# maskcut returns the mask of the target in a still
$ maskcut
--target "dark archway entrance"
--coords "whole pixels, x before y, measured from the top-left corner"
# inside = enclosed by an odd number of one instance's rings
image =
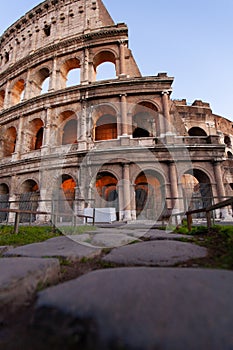
[[[119,219],[119,204],[117,186],[118,181],[116,177],[112,174],[109,172],[99,172],[96,178],[96,193],[97,195],[95,200],[96,206],[97,207],[103,208],[107,208],[111,207],[115,208],[116,212],[117,219]]]
[[[213,204],[213,200],[212,189],[209,176],[202,171],[198,169],[194,169],[187,172],[183,175],[181,179],[185,210],[193,210],[207,207]],[[205,213],[194,214],[196,218],[205,217]]]
[[[161,176],[152,170],[147,170],[140,173],[137,177],[135,181],[135,193],[136,211],[136,215],[138,218],[152,220],[157,220],[161,214],[164,207],[165,199],[164,200],[163,182]]]
[[[52,210],[55,215],[56,213],[57,219],[61,222],[68,222],[72,221],[75,199],[75,195],[76,183],[72,176],[65,174],[64,174],[59,177],[57,185],[53,192],[53,208]]]
[[[9,208],[9,188],[5,183],[1,183],[3,184],[0,184],[0,207],[1,209],[5,209]],[[0,222],[6,222],[8,218],[8,213],[2,213],[4,212],[0,213]]]
[[[20,194],[20,198],[19,209],[23,210],[27,210],[36,211],[38,207],[38,203],[39,197],[40,197],[38,184],[34,181],[34,180],[31,179],[27,180],[21,185],[22,193]],[[36,215],[34,214],[21,214],[20,217],[20,222],[34,222],[36,219]]]

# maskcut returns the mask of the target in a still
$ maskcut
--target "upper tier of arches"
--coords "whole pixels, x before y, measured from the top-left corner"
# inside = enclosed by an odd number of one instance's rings
[[[0,91],[0,111],[16,105],[22,102],[49,92],[58,91],[73,86],[82,85],[86,85],[97,81],[106,80],[118,79],[124,76],[140,76],[137,66],[130,55],[125,40],[110,46],[96,47],[91,49],[83,49],[74,53],[68,53],[58,57],[53,55],[39,64],[33,65],[33,61],[28,67],[22,66],[21,69],[15,69],[13,74],[3,75],[1,80]]]

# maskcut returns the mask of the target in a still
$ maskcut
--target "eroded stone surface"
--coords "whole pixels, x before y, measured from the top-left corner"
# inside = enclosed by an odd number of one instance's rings
[[[70,341],[84,349],[89,345],[91,349],[137,349],[150,350],[155,349],[178,350],[207,350],[232,349],[233,343],[232,332],[233,312],[232,303],[233,281],[233,272],[220,270],[197,269],[132,267],[133,268],[119,268],[95,271],[76,279],[58,286],[47,289],[39,293],[33,325],[41,335],[46,335],[48,343],[51,339],[54,345],[66,344]]]
[[[60,270],[60,265],[58,259],[49,259],[27,258],[0,258],[0,309],[8,307],[7,308],[13,309],[31,300],[32,297],[35,293],[39,285],[44,285],[48,283],[54,283],[58,281]]]
[[[69,238],[64,236],[60,237],[55,237],[43,242],[30,244],[12,249],[5,253],[4,256],[10,256],[45,257],[61,257],[73,261],[78,260],[84,257],[89,257],[87,258],[93,257],[100,254],[101,250],[92,247],[88,247],[80,244]]]
[[[201,258],[207,256],[207,249],[190,243],[181,242],[177,241],[164,240],[162,241],[152,241],[134,244],[113,249],[110,253],[103,258],[104,261],[128,265],[160,266],[171,266],[177,263],[186,261],[193,258]]]

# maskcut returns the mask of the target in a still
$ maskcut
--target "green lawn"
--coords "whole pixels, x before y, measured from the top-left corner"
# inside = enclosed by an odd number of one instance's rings
[[[54,237],[59,236],[63,234],[81,234],[87,231],[95,230],[95,227],[86,225],[74,227],[66,227],[62,228],[62,233],[58,230],[53,231],[51,226],[19,226],[19,234],[13,234],[13,226],[7,225],[0,225],[0,246],[9,245],[13,246],[17,246],[29,244],[39,242],[41,242]]]

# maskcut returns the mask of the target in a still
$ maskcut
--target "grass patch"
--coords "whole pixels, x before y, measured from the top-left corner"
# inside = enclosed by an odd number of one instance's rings
[[[72,226],[62,227],[62,229],[56,229],[54,233],[51,226],[19,226],[19,234],[13,234],[13,226],[7,225],[0,225],[0,246],[8,245],[15,246],[19,246],[34,243],[41,242],[51,238],[63,235],[73,235],[82,234],[88,231],[92,231],[96,230],[96,227],[87,225],[84,225],[73,227]]]
[[[52,229],[50,226],[20,226],[19,229],[19,233],[17,234],[13,234],[13,227],[11,226],[5,225],[1,225],[0,228],[0,246],[9,245],[16,247],[14,246],[19,246],[34,243],[41,242],[53,237],[60,236],[60,232],[56,230],[54,233]]]
[[[83,234],[90,231],[95,231],[97,228],[95,226],[91,225],[81,225],[79,226],[65,226],[60,228],[60,230],[63,234],[68,235],[76,235]]]
[[[201,226],[194,226],[191,231],[187,236],[192,235],[194,239],[193,242],[208,249],[209,253],[208,257],[201,259],[193,259],[190,263],[196,265],[200,267],[205,267],[212,268],[233,270],[233,226],[227,226],[215,225],[208,231],[207,227]],[[176,228],[175,232],[184,233],[186,227]]]

